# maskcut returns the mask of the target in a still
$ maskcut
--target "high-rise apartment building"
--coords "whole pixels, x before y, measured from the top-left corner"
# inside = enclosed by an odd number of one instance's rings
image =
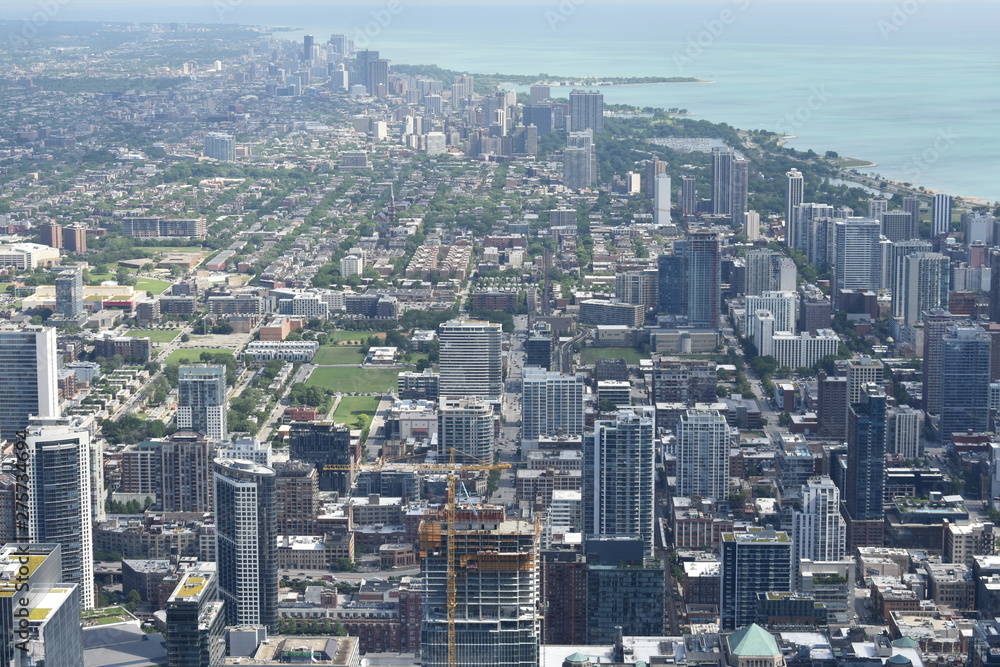
[[[721,584],[719,612],[723,631],[732,631],[753,623],[756,619],[757,597],[759,593],[791,591],[792,587],[791,559],[792,555],[792,540],[788,533],[751,528],[747,533],[723,533],[721,547]]]
[[[886,282],[892,294],[892,317],[900,318],[904,317],[905,300],[903,296],[906,290],[904,279],[906,257],[919,253],[930,253],[932,249],[930,242],[918,240],[907,240],[893,243],[887,267],[883,267],[883,272],[887,273]]]
[[[55,222],[46,222],[39,226],[40,235],[42,244],[54,248],[63,248],[63,230],[62,226]]]
[[[919,233],[921,200],[915,196],[905,196],[902,201],[902,210],[910,214],[915,232],[914,238],[919,238]]]
[[[603,132],[603,94],[597,91],[572,90],[569,96],[569,109],[571,120],[570,131],[577,132],[591,129],[595,135]]]
[[[162,477],[160,501],[160,509],[166,512],[189,512],[206,513],[212,511],[212,460],[213,446],[204,436],[193,430],[180,430],[165,438],[160,445],[160,468]]]
[[[882,225],[882,234],[891,241],[895,242],[917,238],[917,224],[911,212],[900,210],[896,210],[883,213],[881,221]]]
[[[687,253],[687,243],[683,241],[674,242],[672,254],[662,255],[657,259],[658,273],[658,280],[657,293],[658,305],[657,310],[659,314],[681,316],[686,315],[688,306]]]
[[[376,59],[368,62],[367,86],[369,95],[376,97],[384,97],[388,96],[389,66],[388,60],[382,59]]]
[[[946,194],[937,194],[933,197],[931,209],[931,231],[933,236],[949,233],[951,229],[952,211],[952,203],[951,196]]]
[[[653,636],[662,633],[664,613],[664,570],[661,560],[648,558],[646,546],[638,536],[588,536],[585,541],[586,573],[586,645],[608,645],[614,643],[618,630],[630,636]]]
[[[597,183],[597,163],[593,140],[593,131],[588,129],[577,132],[570,132],[567,141],[567,145],[563,152],[563,184],[568,188],[575,191],[591,187]]]
[[[236,159],[236,146],[234,137],[228,134],[212,132],[205,135],[204,157],[226,162],[234,162]]]
[[[419,531],[424,588],[422,600],[423,608],[420,645],[422,667],[449,667],[448,617],[448,559],[454,558],[457,581],[455,600],[455,665],[470,667],[497,665],[504,667],[531,667],[539,664],[540,623],[538,543],[533,522],[505,520],[503,508],[494,506],[482,506],[475,508],[459,508],[456,513],[454,530],[449,530],[444,515],[424,519]]]
[[[875,219],[881,223],[884,215],[888,209],[888,200],[882,196],[878,195],[870,199],[868,204],[868,217]]]
[[[730,475],[729,469],[731,442],[729,427],[725,417],[716,410],[704,409],[690,409],[681,415],[676,426],[677,444],[677,494],[681,496],[697,496],[722,500],[729,497]]]
[[[794,291],[763,291],[758,295],[746,297],[746,311],[748,315],[759,310],[767,310],[773,315],[775,322],[774,332],[783,332],[796,333],[797,327],[797,317],[799,306],[799,293]]]
[[[248,461],[229,459],[215,459],[214,474],[216,524],[216,554],[219,579],[219,592],[224,605],[227,625],[263,625],[271,632],[277,631],[278,611],[278,579],[275,474],[271,468]]]
[[[317,471],[315,464],[299,461],[285,461],[274,464],[276,479],[276,511],[277,531],[278,535],[313,535],[317,530],[316,518],[319,510],[319,488]]]
[[[721,304],[721,267],[720,244],[718,236],[715,232],[696,232],[688,235],[687,248],[687,296],[689,324],[694,327],[709,328],[713,329],[719,327],[719,316]]]
[[[954,318],[950,312],[941,308],[927,312],[924,316],[924,330],[922,364],[922,383],[923,406],[924,411],[930,414],[937,415],[941,414],[943,389],[942,385],[944,356],[943,351],[943,338],[948,329],[954,322]]]
[[[207,436],[210,440],[219,441],[225,440],[227,436],[227,405],[226,366],[220,365],[197,364],[199,365],[180,365],[178,375],[178,394],[177,425],[179,429],[189,429]]]
[[[626,271],[615,275],[615,297],[621,302],[631,304],[642,304],[647,311],[656,310],[658,299],[658,285],[659,273],[655,270],[645,270],[643,271]]]
[[[27,427],[29,416],[58,417],[60,413],[58,398],[56,332],[52,327],[0,328],[0,366],[4,371],[0,376],[0,437],[13,442],[17,432]]]
[[[991,336],[980,327],[966,327],[954,326],[948,328],[942,339],[941,410],[940,426],[942,443],[952,443],[952,434],[956,432],[984,432],[990,430],[989,407],[989,379],[991,363]]]
[[[795,231],[792,224],[794,218],[795,206],[803,203],[804,199],[804,181],[803,174],[796,169],[792,168],[786,175],[785,220],[785,227],[786,245],[789,247],[796,247],[794,235]]]
[[[495,434],[495,419],[491,404],[483,400],[472,398],[448,396],[439,398],[438,417],[438,452],[441,460],[448,461],[453,457],[456,462],[469,463],[492,462],[495,454],[496,445]]]
[[[847,472],[845,500],[848,524],[848,549],[863,546],[882,546],[883,540],[885,465],[885,453],[886,437],[885,430],[886,396],[882,388],[874,384],[866,384],[861,389],[860,400],[851,404],[849,408],[847,429],[848,433]]]
[[[898,301],[902,302],[902,317],[904,322],[911,326],[921,321],[924,312],[948,307],[950,282],[950,259],[939,253],[920,252],[905,256],[901,262],[901,271],[896,281],[900,294],[893,293],[893,305]]]
[[[585,438],[583,466],[584,532],[589,535],[641,535],[649,554],[654,546],[655,411],[651,406],[618,409],[614,419],[596,421],[593,437]]]
[[[852,217],[835,223],[833,303],[834,310],[840,310],[840,293],[845,290],[878,290],[881,280],[881,262],[879,250],[880,224],[876,219]]]
[[[731,147],[715,147],[712,154],[713,160],[712,182],[713,186],[713,214],[730,216],[733,224],[741,227],[744,223],[743,217],[747,207],[749,161]]]
[[[812,477],[802,488],[801,510],[793,512],[793,561],[796,565],[796,581],[798,582],[798,564],[803,559],[814,561],[838,561],[844,559],[846,552],[846,524],[841,514],[839,490],[830,477]]]
[[[167,600],[166,612],[167,630],[165,634],[168,663],[168,667],[220,667],[225,663],[226,647],[224,603],[218,599],[218,575],[214,563],[200,563],[195,567],[187,570],[181,574],[177,585]]]
[[[80,603],[85,610],[95,607],[93,551],[93,527],[91,450],[95,427],[93,417],[33,418],[28,426],[25,439],[28,453],[28,494],[29,512],[28,535],[31,541],[39,543],[57,543],[61,545],[62,567],[61,582],[77,584],[80,588]]]
[[[37,665],[82,665],[83,639],[80,618],[81,599],[80,586],[62,579],[61,560],[61,546],[57,543],[18,543],[0,547],[0,662],[6,667],[33,667]]]
[[[83,289],[82,272],[75,268],[62,271],[55,278],[56,304],[55,316],[59,319],[72,322],[79,322],[84,313],[83,300]]]
[[[439,358],[440,378],[439,393],[443,396],[465,396],[495,399],[501,397],[503,388],[501,346],[502,333],[500,324],[480,321],[462,320],[451,320],[439,326],[440,354]]]
[[[892,454],[907,459],[915,459],[921,456],[920,438],[923,424],[923,412],[917,409],[902,407],[887,408],[886,419],[886,450],[888,454]]]
[[[584,387],[582,379],[578,377],[547,372],[542,369],[533,367],[525,367],[523,374],[522,389],[522,419],[521,434],[522,440],[536,440],[542,435],[581,435],[584,429],[583,416]]]
[[[658,174],[654,183],[654,224],[658,226],[662,226],[671,224],[671,177],[667,174]]]
[[[360,447],[353,442],[348,427],[331,421],[320,422],[293,422],[289,434],[289,455],[292,460],[310,463],[317,467],[319,491],[335,491],[344,496],[349,494],[357,475],[357,466],[361,460]]]
[[[794,263],[791,259],[771,250],[752,250],[745,255],[745,293],[748,297],[758,295],[766,291],[792,291],[796,290],[797,271]]]
[[[698,211],[698,202],[697,185],[695,176],[689,175],[682,176],[681,191],[681,204],[683,216],[696,215]]]

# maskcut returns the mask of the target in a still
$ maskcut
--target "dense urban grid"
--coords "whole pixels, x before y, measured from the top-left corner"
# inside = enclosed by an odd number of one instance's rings
[[[693,120],[684,111],[605,106],[599,87],[631,82],[474,74],[388,61],[344,35],[292,41],[262,27],[50,23],[24,43],[0,52],[0,436],[5,441],[0,486],[0,657],[4,666],[449,665],[545,666],[638,665],[838,667],[1000,664],[1000,434],[1000,229],[992,206],[861,173],[864,161],[786,148],[778,135]]]

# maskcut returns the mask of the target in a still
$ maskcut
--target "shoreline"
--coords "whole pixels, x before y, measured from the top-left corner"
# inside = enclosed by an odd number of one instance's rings
[[[709,84],[715,84],[717,81],[703,80],[697,80],[693,81],[666,81],[639,83],[600,83],[552,84],[543,83],[534,85],[547,85],[552,88],[572,88],[584,86],[585,87],[624,87],[639,86],[662,85],[686,85]]]

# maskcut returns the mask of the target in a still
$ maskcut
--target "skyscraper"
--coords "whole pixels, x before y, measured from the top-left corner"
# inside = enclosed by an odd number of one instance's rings
[[[835,223],[835,233],[833,302],[834,310],[840,310],[840,293],[844,290],[877,290],[881,281],[881,263],[879,251],[880,224],[876,219],[852,217]]]
[[[792,573],[791,568],[792,540],[787,533],[751,528],[747,533],[722,533],[721,556],[721,584],[719,612],[721,619],[721,628],[725,631],[732,631],[750,624],[756,619],[757,593],[792,591]]]
[[[943,348],[943,339],[948,329],[953,323],[954,319],[949,311],[942,309],[936,309],[924,314],[924,332],[922,362],[922,373],[923,385],[922,390],[924,411],[930,414],[939,415],[941,411],[943,390],[942,382],[944,357]]]
[[[0,663],[5,666],[26,667],[37,665],[82,665],[83,645],[80,611],[82,601],[79,585],[62,580],[61,561],[61,546],[57,543],[40,544],[20,543],[0,547]]]
[[[180,430],[165,438],[160,445],[161,473],[162,477],[160,507],[165,512],[193,512],[204,513],[212,511],[212,482],[211,471],[213,447],[203,435],[191,430]]]
[[[691,175],[685,175],[682,177],[681,192],[681,198],[682,212],[685,216],[698,214],[698,202],[696,178]]]
[[[91,447],[95,426],[92,417],[35,418],[28,424],[26,439],[28,455],[29,518],[28,535],[33,542],[61,544],[62,574],[58,581],[80,585],[80,603],[86,610],[95,607],[91,489]]]
[[[593,437],[586,438],[583,464],[584,532],[590,535],[641,535],[649,554],[654,545],[655,411],[651,406],[618,409],[615,419],[596,421]]]
[[[584,388],[582,379],[576,376],[547,372],[539,368],[527,367],[523,370],[522,395],[522,440],[537,440],[540,435],[581,435],[584,429],[583,416]]]
[[[669,175],[665,174],[658,174],[654,184],[654,224],[658,226],[669,225],[671,221],[671,179]]]
[[[357,51],[355,55],[355,72],[352,81],[356,80],[355,82],[366,87],[371,94],[371,91],[368,77],[369,75],[369,62],[379,59],[380,55],[378,51],[366,50]]]
[[[55,316],[60,319],[71,322],[79,322],[84,313],[83,302],[83,291],[82,272],[74,268],[59,272],[55,280],[56,302]]]
[[[603,132],[603,95],[598,91],[572,90],[569,96],[569,110],[571,118],[571,131],[576,132],[591,129],[595,135]]]
[[[441,460],[448,461],[453,455],[456,462],[465,463],[492,462],[494,458],[496,445],[495,436],[495,419],[491,404],[485,401],[473,398],[455,397],[451,396],[439,398],[438,417],[438,452]]]
[[[921,201],[918,197],[912,196],[907,196],[903,198],[901,209],[904,211],[910,213],[913,225],[914,233],[914,238],[919,238],[920,215]]]
[[[898,296],[903,305],[903,321],[910,326],[921,320],[924,312],[940,308],[947,308],[949,301],[950,271],[950,259],[940,253],[915,253],[904,258],[902,264],[903,272],[897,281],[903,292]],[[897,296],[893,294],[894,304]]]
[[[914,240],[906,240],[893,243],[890,259],[886,268],[888,273],[887,282],[892,294],[892,316],[899,318],[904,317],[905,299],[904,294],[906,290],[904,283],[905,258],[916,253],[931,253],[931,245],[928,241]]]
[[[439,326],[440,351],[439,356],[440,377],[439,394],[443,396],[464,396],[496,399],[502,395],[502,390],[501,325],[489,322],[468,320],[451,320]]]
[[[911,213],[907,211],[897,210],[884,212],[882,215],[882,234],[893,242],[917,238],[917,225]]]
[[[719,239],[715,232],[696,232],[688,235],[687,250],[687,295],[689,324],[694,327],[715,328],[719,326],[719,313],[721,305],[721,268]]]
[[[753,313],[759,310],[767,310],[773,315],[775,322],[775,332],[783,332],[796,333],[799,302],[799,294],[794,291],[764,291],[759,295],[746,297],[746,313]]]
[[[384,97],[388,96],[388,84],[389,64],[388,60],[382,59],[376,59],[368,62],[368,75],[367,75],[369,95],[376,97]]]
[[[666,173],[666,163],[655,156],[645,161],[645,169],[643,177],[643,191],[647,199],[653,200],[655,196],[655,183],[658,176]]]
[[[252,462],[232,459],[216,459],[214,465],[215,508],[216,514],[216,550],[220,595],[224,605],[227,625],[264,625],[271,633],[277,630],[278,579],[275,480],[273,469]]]
[[[835,225],[835,209],[830,205],[814,203],[804,203],[793,206],[791,226],[793,243],[788,246],[797,248],[806,253],[809,261],[823,267],[830,264],[833,257]]]
[[[211,440],[221,441],[227,438],[227,403],[226,366],[200,364],[198,365],[180,365],[178,375],[178,396],[177,425],[179,429],[189,429],[205,435]]]
[[[550,99],[550,85],[534,84],[530,86],[530,103],[534,105],[546,102]]]
[[[888,202],[886,198],[880,195],[869,199],[868,217],[876,219],[881,223],[884,215],[888,209]]]
[[[216,667],[224,664],[226,648],[224,603],[218,599],[218,577],[214,563],[200,563],[198,567],[187,570],[181,575],[177,585],[167,601],[166,612],[167,630],[165,634],[169,667]]]
[[[745,296],[756,296],[766,291],[792,291],[796,290],[797,270],[792,260],[772,250],[751,250],[744,256],[745,266]]]
[[[933,237],[942,234],[946,234],[951,231],[952,209],[952,201],[950,195],[942,194],[935,194],[932,201],[931,222],[931,229]]]
[[[715,147],[712,154],[713,160],[713,214],[730,216],[733,224],[742,227],[744,223],[743,217],[747,207],[749,161],[731,147]]]
[[[314,44],[314,35],[305,35],[303,38],[303,48],[302,61],[311,61],[312,57],[312,53]]]
[[[449,530],[444,515],[424,519],[420,527],[420,551],[426,555],[422,561],[422,576],[424,584],[421,635],[421,666],[426,667],[448,667],[448,558],[454,558],[456,579],[460,582],[455,591],[455,665],[466,667],[493,665],[504,667],[530,667],[539,665],[540,621],[538,543],[533,522],[505,520],[503,507],[480,506],[476,508],[459,508],[456,513],[454,530]]]
[[[60,413],[58,397],[56,336],[54,328],[28,327],[0,329],[0,368],[4,369],[0,376],[0,437],[12,442],[16,437],[16,432],[27,427],[29,415],[44,417],[58,417]]]
[[[866,384],[862,389],[859,402],[852,403],[848,410],[848,440],[846,494],[845,500],[848,517],[848,548],[853,549],[860,546],[883,546],[883,500],[885,477],[885,427],[886,397],[884,391],[876,384]]]
[[[360,462],[360,449],[352,441],[349,427],[330,421],[320,422],[293,422],[289,435],[289,455],[292,460],[311,463],[316,466],[318,473],[319,491],[335,491],[345,496],[350,492],[357,475],[356,465]],[[330,471],[325,466],[336,466]]]
[[[704,498],[727,499],[729,495],[730,475],[729,469],[731,440],[726,418],[716,410],[690,409],[681,415],[676,427],[677,443],[677,494],[681,496],[700,496]]]
[[[673,254],[661,255],[658,259],[658,282],[657,291],[658,305],[657,310],[659,314],[683,316],[687,314],[688,302],[688,288],[686,256],[687,252],[687,243],[683,241],[674,242]]]
[[[991,362],[991,336],[980,327],[969,327],[953,326],[948,328],[942,339],[943,360],[941,382],[942,386],[940,427],[942,443],[951,444],[953,433],[966,431],[983,432],[990,430],[989,409],[989,381]]]
[[[212,132],[205,135],[204,155],[206,157],[226,162],[231,162],[235,161],[235,140],[232,135],[221,133]]]
[[[841,561],[846,555],[846,524],[841,514],[839,489],[828,476],[810,478],[802,488],[801,510],[793,512],[793,561],[796,565],[796,580],[798,581],[798,564],[803,558],[815,561]]]
[[[568,188],[574,191],[591,187],[597,183],[597,165],[593,142],[593,130],[588,129],[578,132],[570,132],[567,141],[567,145],[563,152],[563,184]]]
[[[796,247],[794,235],[795,231],[792,224],[794,218],[795,206],[803,203],[804,199],[804,181],[802,173],[794,168],[787,172],[785,207],[785,226],[786,246],[791,247]]]

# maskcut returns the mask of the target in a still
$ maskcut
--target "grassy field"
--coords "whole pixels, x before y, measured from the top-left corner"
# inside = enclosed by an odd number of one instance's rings
[[[334,420],[342,423],[353,424],[360,414],[365,414],[374,415],[379,403],[379,398],[363,396],[357,397],[346,396],[342,398],[334,415]]]
[[[625,359],[627,364],[638,364],[641,359],[648,358],[632,348],[585,348],[581,353],[581,363],[585,365],[590,365],[595,363],[597,359],[616,359],[620,358]]]
[[[347,342],[354,342],[361,343],[373,336],[377,338],[384,339],[386,334],[379,332],[351,331],[335,331],[326,333],[330,342],[334,343]]]
[[[352,367],[354,368],[317,368],[311,374],[306,386],[316,386],[334,391],[348,393],[356,392],[361,393],[384,392],[395,388],[399,371],[395,370],[376,370]]]
[[[324,346],[319,349],[312,363],[317,365],[361,364],[364,360],[364,356],[360,351],[361,348],[356,346]]]
[[[180,330],[160,330],[138,329],[133,329],[124,334],[129,337],[141,337],[148,338],[155,343],[168,343],[174,340],[179,334]]]
[[[147,278],[139,278],[135,287],[135,291],[148,291],[156,295],[162,294],[167,289],[171,286],[171,282],[162,280]]]
[[[89,274],[89,278],[88,284],[96,286],[105,281],[116,280],[117,276],[115,273],[96,273],[92,271]]]
[[[177,350],[170,354],[166,362],[167,364],[180,363],[201,363],[200,354],[203,352],[211,352],[215,353],[222,352],[232,355],[233,351],[229,349],[219,348],[193,348]]]

